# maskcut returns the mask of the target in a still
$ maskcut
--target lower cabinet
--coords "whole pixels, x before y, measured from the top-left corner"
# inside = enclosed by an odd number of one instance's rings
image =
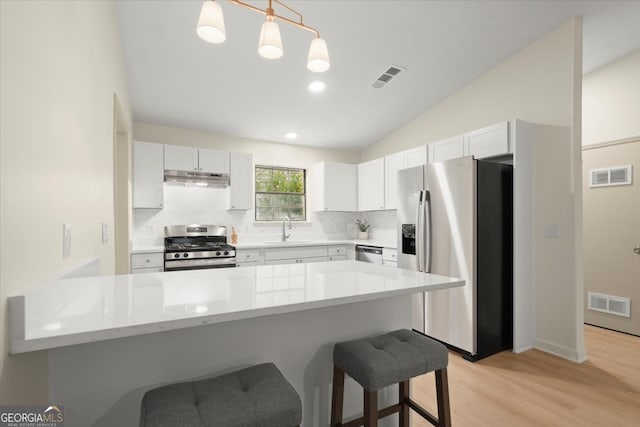
[[[145,273],[160,272],[164,271],[164,252],[150,252],[148,253],[139,253],[131,254],[131,273],[134,274]]]
[[[265,253],[265,265],[317,262],[327,261],[328,253],[328,246],[312,246],[302,247],[298,246],[296,247],[277,248],[266,250]]]
[[[383,260],[382,265],[384,266],[397,267],[397,249],[385,248],[383,248]]]
[[[236,249],[236,262],[239,267],[245,266],[264,265],[293,264],[330,261],[348,260],[348,249],[349,245],[341,245],[312,246],[278,247],[270,248]]]

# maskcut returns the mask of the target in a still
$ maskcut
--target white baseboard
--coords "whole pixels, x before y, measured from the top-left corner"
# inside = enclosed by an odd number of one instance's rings
[[[585,350],[577,350],[568,348],[542,340],[536,339],[534,347],[539,350],[568,360],[577,363],[581,363],[585,362],[588,358]]]

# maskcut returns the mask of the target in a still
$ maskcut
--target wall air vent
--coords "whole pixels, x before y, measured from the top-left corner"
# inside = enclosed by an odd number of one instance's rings
[[[630,317],[630,299],[628,298],[614,296],[592,292],[588,292],[588,308],[591,310],[612,314],[625,317]]]
[[[406,70],[405,68],[394,65],[392,65],[381,75],[376,79],[372,85],[373,88],[379,89],[383,87],[396,77],[402,72]]]
[[[599,169],[593,169],[589,171],[590,177],[590,187],[614,186],[621,185],[628,185],[632,184],[632,166],[630,165]]]

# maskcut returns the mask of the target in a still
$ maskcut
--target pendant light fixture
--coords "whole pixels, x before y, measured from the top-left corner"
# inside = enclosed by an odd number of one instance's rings
[[[235,4],[265,15],[266,19],[262,26],[258,46],[259,55],[268,59],[278,59],[284,54],[279,28],[276,19],[314,33],[315,37],[311,42],[307,60],[307,68],[314,72],[326,72],[330,67],[330,62],[326,41],[320,37],[319,32],[303,23],[302,15],[279,0],[268,0],[268,7],[264,10],[239,0],[229,0]],[[197,26],[197,34],[204,40],[211,43],[221,43],[225,41],[226,37],[222,8],[215,0],[204,0]],[[273,3],[280,5],[291,13],[297,16],[296,20],[274,13]]]

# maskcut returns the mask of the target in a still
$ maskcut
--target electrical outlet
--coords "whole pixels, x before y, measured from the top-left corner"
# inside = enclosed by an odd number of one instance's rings
[[[105,244],[109,241],[109,238],[108,227],[107,223],[102,223],[102,243]]]
[[[71,252],[71,225],[67,223],[63,224],[63,258],[67,258],[70,256]]]

